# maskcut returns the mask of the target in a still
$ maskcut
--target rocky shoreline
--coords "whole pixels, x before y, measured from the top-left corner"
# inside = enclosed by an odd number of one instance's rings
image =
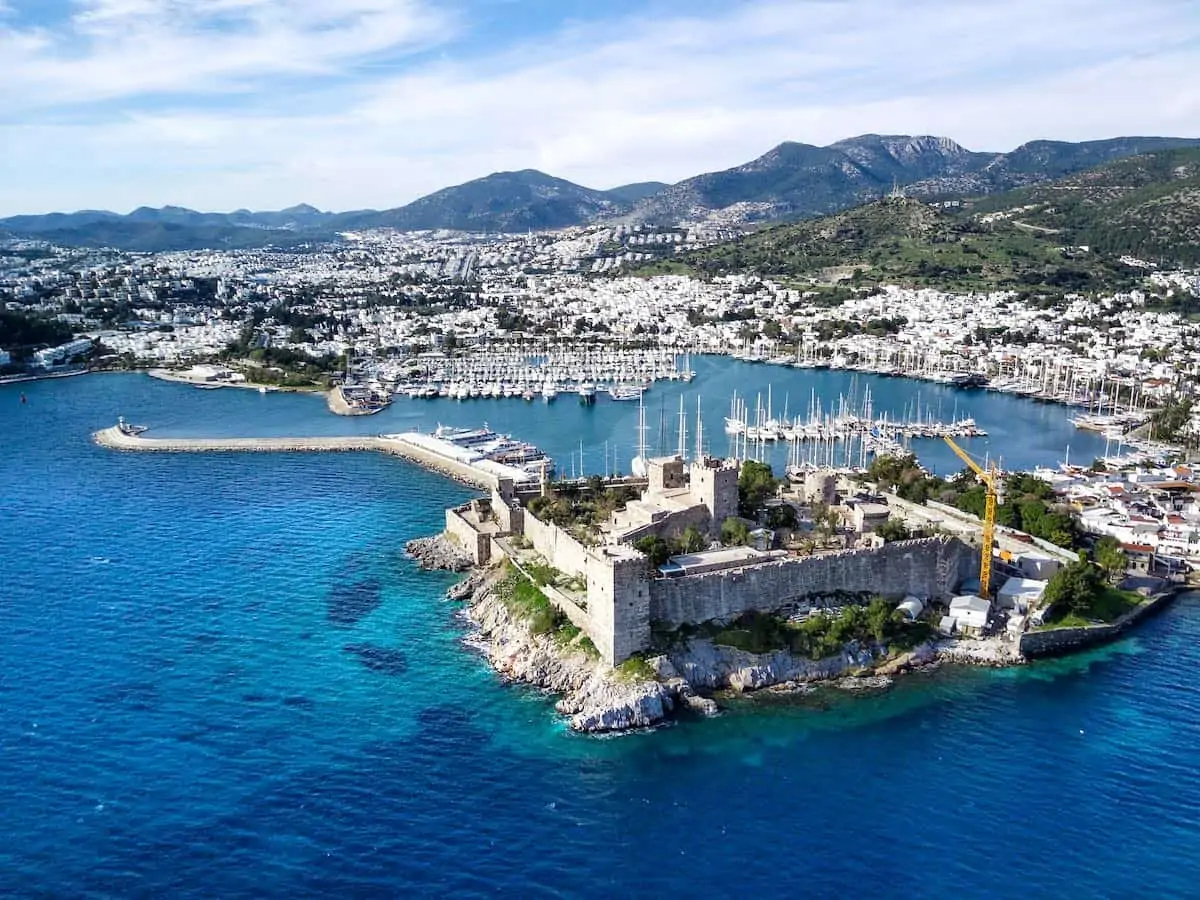
[[[467,553],[451,541],[443,533],[435,536],[410,540],[405,544],[405,552],[417,561],[421,568],[427,570],[443,570],[455,572],[464,572],[473,568],[473,561]]]
[[[590,733],[616,732],[655,726],[684,709],[703,715],[717,715],[721,709],[711,695],[769,690],[776,693],[805,693],[822,684],[852,692],[886,690],[898,674],[934,668],[942,663],[1005,666],[1024,662],[1011,646],[995,641],[945,641],[925,643],[897,657],[885,657],[881,648],[849,643],[840,655],[815,661],[780,651],[758,655],[694,637],[645,660],[654,678],[636,677],[603,664],[577,637],[569,642],[556,635],[534,635],[524,620],[516,618],[495,589],[504,570],[472,568],[462,551],[441,535],[409,542],[405,549],[426,569],[447,569],[470,573],[446,592],[447,599],[464,603],[463,614],[472,631],[463,642],[481,653],[503,678],[561,695],[555,706],[575,731]]]

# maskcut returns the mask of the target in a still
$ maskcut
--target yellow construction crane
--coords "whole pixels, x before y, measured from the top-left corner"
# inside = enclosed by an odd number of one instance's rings
[[[994,460],[987,463],[986,469],[975,461],[948,436],[943,439],[977,476],[986,488],[986,501],[983,522],[980,575],[980,596],[988,598],[990,585],[997,505],[1003,486],[998,463]]]

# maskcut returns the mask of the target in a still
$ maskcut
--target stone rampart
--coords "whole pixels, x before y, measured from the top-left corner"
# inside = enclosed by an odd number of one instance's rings
[[[523,535],[531,544],[533,548],[545,558],[548,564],[567,574],[583,576],[587,576],[588,558],[588,549],[563,529],[550,523],[545,523],[525,511],[523,518]]]
[[[448,508],[445,514],[445,532],[471,556],[473,563],[478,566],[487,565],[491,558],[491,538],[477,529],[475,525],[466,519],[463,513],[470,507]]]
[[[809,596],[842,591],[854,593],[870,592],[892,595],[911,594],[923,597],[948,595],[978,564],[976,552],[956,539],[928,538],[887,544],[876,550],[857,550],[786,560],[742,568],[674,578],[658,578],[650,582],[650,618],[672,627],[720,619],[731,619],[751,610],[770,612]]]
[[[630,542],[648,534],[655,534],[666,539],[679,538],[688,527],[694,527],[703,534],[708,533],[715,527],[719,531],[720,523],[714,523],[707,507],[698,505],[687,509],[671,511],[656,521],[638,530],[636,536],[626,535],[624,541]]]
[[[492,508],[499,530],[503,533],[522,533],[524,529],[524,523],[526,515],[524,508],[516,501],[506,501],[499,492],[493,491],[491,501]]]

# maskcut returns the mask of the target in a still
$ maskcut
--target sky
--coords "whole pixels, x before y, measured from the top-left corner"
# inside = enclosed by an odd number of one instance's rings
[[[333,210],[396,207],[440,188],[498,171],[534,168],[598,189],[647,179],[670,182],[747,162],[787,139],[822,145],[862,133],[944,135],[973,150],[1005,151],[1032,139],[1089,140],[1124,135],[1200,136],[1200,1],[1184,0],[454,0],[0,0],[0,215],[97,208],[125,212],[142,205],[174,204],[203,210],[278,209],[302,202]]]

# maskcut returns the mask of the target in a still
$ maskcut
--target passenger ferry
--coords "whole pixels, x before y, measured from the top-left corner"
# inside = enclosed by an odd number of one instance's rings
[[[544,470],[548,476],[554,472],[554,462],[548,455],[531,443],[515,439],[510,436],[492,431],[485,423],[484,427],[471,429],[439,424],[433,433],[434,437],[478,455],[478,457],[518,468],[534,475],[540,475]]]

